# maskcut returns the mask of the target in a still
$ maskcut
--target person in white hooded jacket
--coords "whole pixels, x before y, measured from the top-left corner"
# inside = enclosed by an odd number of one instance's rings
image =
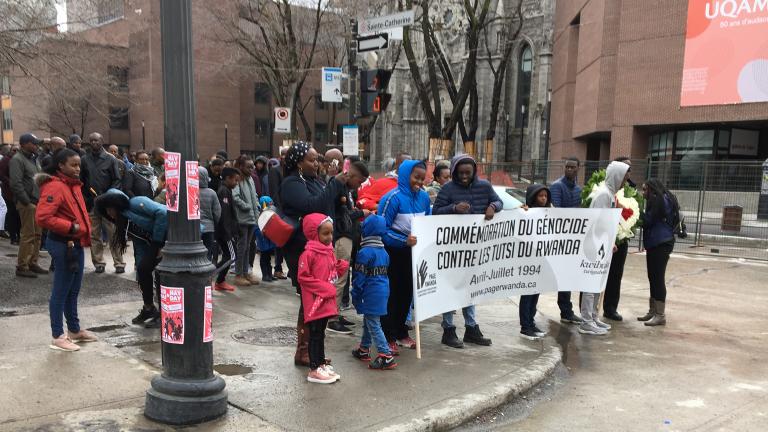
[[[602,185],[590,195],[591,200],[590,208],[614,208],[618,206],[615,196],[617,192],[623,188],[629,176],[630,167],[626,163],[614,161],[610,163],[606,170],[606,179],[603,185]],[[600,321],[598,313],[600,293],[591,293],[583,292],[581,299],[581,314],[584,321],[579,327],[579,332],[583,334],[594,335],[604,335],[612,327],[608,324]],[[618,248],[614,244],[614,251]]]

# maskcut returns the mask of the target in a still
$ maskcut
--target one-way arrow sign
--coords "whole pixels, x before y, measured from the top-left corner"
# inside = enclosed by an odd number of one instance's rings
[[[388,41],[389,35],[386,33],[382,33],[369,36],[359,37],[357,38],[358,44],[358,52],[365,52],[374,51],[380,49],[384,49],[388,47]]]

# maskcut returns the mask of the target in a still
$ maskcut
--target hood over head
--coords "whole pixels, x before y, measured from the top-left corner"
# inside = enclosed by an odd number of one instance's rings
[[[112,220],[106,212],[107,208],[115,208],[121,213],[129,208],[129,197],[124,193],[118,189],[112,188],[105,193],[95,198],[94,205],[97,212],[103,217],[111,221]]]
[[[625,163],[621,162],[613,161],[608,166],[606,170],[606,178],[605,183],[608,188],[612,194],[615,194],[619,189],[630,166]]]
[[[268,162],[269,167],[273,167],[272,168],[281,166],[280,165],[280,160],[276,158],[270,158]]]
[[[477,177],[477,168],[476,161],[468,154],[458,154],[451,159],[450,168],[451,176],[452,180],[459,184],[459,178],[458,180],[457,170],[458,166],[462,163],[468,162],[472,164],[473,168],[473,175],[472,179],[470,183],[475,181]]]
[[[411,189],[410,183],[410,179],[412,172],[416,167],[420,167],[426,169],[425,163],[419,160],[405,160],[400,166],[398,170],[398,185],[399,189],[403,192],[407,192],[414,193]]]
[[[210,180],[209,176],[208,171],[205,167],[200,167],[198,168],[199,176],[199,188],[208,188],[209,186]]]
[[[383,216],[377,215],[372,214],[365,218],[362,224],[362,236],[365,237],[377,236],[381,237],[385,235],[386,231],[386,221]]]
[[[259,156],[258,155],[254,161],[254,162],[258,162],[261,161],[264,165],[263,171],[264,170],[266,170],[269,166],[269,159],[266,157],[262,155]]]
[[[527,188],[526,193],[526,204],[530,207],[535,206],[535,201],[536,197],[541,190],[546,190],[547,194],[547,206],[551,205],[551,193],[549,189],[545,186],[541,184],[532,184]]]
[[[259,198],[259,204],[261,208],[265,208],[273,205],[273,201],[271,197],[269,196],[263,196]]]
[[[318,231],[321,224],[327,221],[333,222],[332,218],[323,214],[319,213],[313,213],[304,217],[302,221],[302,226],[303,232],[306,238],[311,241],[319,241]]]

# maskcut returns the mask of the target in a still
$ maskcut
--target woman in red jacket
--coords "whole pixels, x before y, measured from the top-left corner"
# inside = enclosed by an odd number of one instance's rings
[[[46,173],[37,174],[36,180],[40,190],[40,197],[35,216],[36,222],[40,227],[49,231],[46,241],[46,248],[51,256],[54,264],[53,286],[49,304],[49,308],[53,340],[51,348],[66,351],[76,351],[80,349],[76,342],[90,342],[98,340],[94,334],[80,327],[77,310],[77,301],[83,278],[84,255],[83,248],[90,246],[91,226],[81,189],[80,172],[80,156],[71,149],[62,149],[53,154],[53,160]],[[66,318],[68,333],[64,333],[62,315]]]

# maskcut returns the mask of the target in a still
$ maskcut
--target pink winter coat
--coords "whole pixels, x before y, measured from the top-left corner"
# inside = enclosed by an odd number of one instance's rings
[[[304,251],[299,258],[298,273],[298,281],[301,288],[301,294],[304,313],[304,321],[307,322],[338,315],[338,310],[336,302],[336,289],[334,284],[339,274],[343,274],[349,267],[349,263],[344,260],[337,260],[332,245],[326,245],[318,241],[318,228],[326,220],[332,220],[323,214],[315,213],[303,217],[303,232],[308,240]]]

